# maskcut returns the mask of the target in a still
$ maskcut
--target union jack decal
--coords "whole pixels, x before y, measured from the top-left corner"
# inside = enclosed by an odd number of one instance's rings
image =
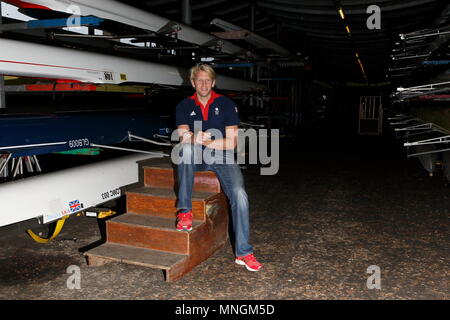
[[[79,211],[82,207],[79,201],[80,200],[76,200],[69,202],[70,211],[73,212]]]

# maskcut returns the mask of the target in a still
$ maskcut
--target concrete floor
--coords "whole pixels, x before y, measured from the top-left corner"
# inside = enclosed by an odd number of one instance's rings
[[[229,244],[180,280],[173,283],[164,283],[162,271],[117,263],[113,263],[100,267],[88,267],[80,250],[100,239],[99,228],[95,219],[80,217],[70,218],[56,240],[48,244],[36,244],[23,233],[3,234],[0,243],[0,299],[276,299],[449,299],[449,228],[450,196],[448,183],[440,176],[429,177],[415,159],[406,160],[393,139],[384,137],[354,137],[336,142],[327,137],[310,137],[296,142],[288,141],[283,142],[279,174],[272,176],[261,176],[256,166],[244,171],[251,208],[251,232],[256,255],[264,264],[264,270],[254,274],[233,263],[233,251]],[[72,265],[79,266],[81,274],[80,289],[69,289],[67,268]],[[372,274],[366,270],[375,264],[380,270],[380,289],[369,289],[366,282]]]

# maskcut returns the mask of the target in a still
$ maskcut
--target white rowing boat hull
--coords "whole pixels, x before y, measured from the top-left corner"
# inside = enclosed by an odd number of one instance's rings
[[[83,82],[103,84],[139,83],[172,85],[176,86],[189,85],[188,78],[188,70],[172,66],[143,61],[72,49],[44,45],[7,39],[0,39],[0,74],[15,76],[73,80]],[[263,86],[253,82],[219,75],[216,82],[219,89],[241,91],[250,91],[256,88],[263,88]]]
[[[4,1],[25,7],[35,7],[77,15],[86,16],[92,15],[102,19],[106,19],[154,32],[167,32],[173,25],[177,25],[180,29],[177,33],[178,39],[202,46],[208,46],[217,44],[220,40],[222,51],[224,53],[238,56],[242,58],[247,58],[247,51],[240,47],[230,42],[219,39],[213,35],[192,28],[186,25],[179,23],[113,0],[24,0],[19,2],[16,0]]]
[[[121,188],[139,181],[138,161],[150,158],[153,156],[138,154],[118,158],[41,175],[6,183],[0,185],[0,197],[1,201],[0,218],[0,227],[36,218],[42,217],[44,223],[50,222],[59,219],[64,216],[95,206],[121,196]]]

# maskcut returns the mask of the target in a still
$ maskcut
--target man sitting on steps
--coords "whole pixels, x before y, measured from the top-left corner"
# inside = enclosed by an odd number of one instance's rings
[[[249,271],[259,271],[263,265],[253,256],[253,249],[249,242],[249,204],[240,167],[234,160],[234,151],[237,145],[238,126],[240,121],[237,108],[233,101],[227,97],[215,93],[212,89],[215,85],[216,73],[210,66],[205,64],[199,64],[190,69],[190,81],[196,92],[191,96],[181,101],[176,108],[176,125],[181,142],[180,147],[181,162],[177,167],[178,182],[177,231],[192,231],[192,193],[194,181],[194,172],[199,171],[213,171],[219,179],[221,186],[230,202],[232,223],[235,236],[235,262],[240,265],[245,265]]]

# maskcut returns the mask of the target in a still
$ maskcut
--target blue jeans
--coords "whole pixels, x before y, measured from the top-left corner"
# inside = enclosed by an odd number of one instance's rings
[[[177,209],[192,210],[192,194],[194,179],[194,173],[198,171],[213,171],[216,175],[224,192],[229,199],[231,208],[233,230],[235,235],[235,252],[236,256],[244,256],[253,252],[253,248],[249,243],[249,204],[247,194],[244,188],[244,182],[240,167],[237,163],[230,163],[230,158],[234,155],[229,152],[219,152],[209,149],[212,153],[212,158],[204,159],[201,162],[198,157],[202,150],[201,146],[187,143],[180,145],[181,149],[179,154],[183,157],[177,167],[178,185],[178,196]]]

